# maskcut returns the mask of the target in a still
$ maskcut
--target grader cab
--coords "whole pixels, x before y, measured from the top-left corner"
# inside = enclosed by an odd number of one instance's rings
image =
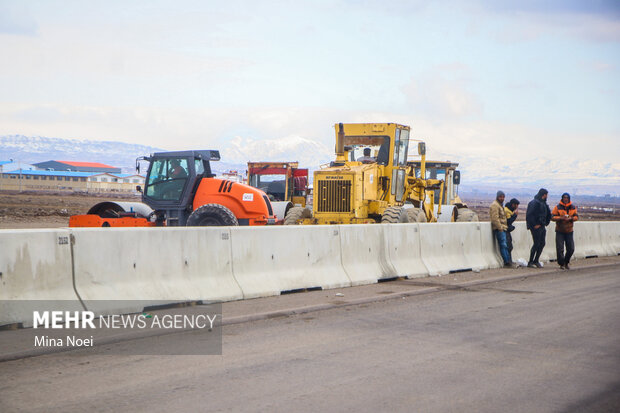
[[[460,172],[457,168],[459,164],[448,161],[426,161],[424,169],[425,173],[424,179],[431,179],[443,181],[444,185],[440,194],[440,189],[435,189],[433,195],[433,212],[438,222],[461,222],[478,221],[477,214],[468,208],[466,203],[458,196],[458,186],[460,183]],[[411,173],[417,178],[422,178],[422,163],[419,159],[407,162]],[[417,222],[426,222],[422,216]]]
[[[336,159],[327,166],[314,172],[313,209],[293,208],[288,212],[285,224],[344,224],[363,223],[436,222],[444,203],[445,191],[445,180],[426,176],[426,143],[418,141],[416,156],[420,156],[418,176],[414,167],[408,161],[410,137],[410,126],[392,123],[358,124],[339,124],[335,125],[336,135]]]

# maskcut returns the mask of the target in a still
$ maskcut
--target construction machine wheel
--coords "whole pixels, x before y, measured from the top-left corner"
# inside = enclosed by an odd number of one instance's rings
[[[238,221],[234,214],[229,209],[222,205],[218,204],[205,204],[193,211],[188,218],[186,226],[239,226]]]
[[[413,223],[423,223],[427,222],[427,218],[426,215],[422,209],[418,208],[411,208],[407,210],[408,218],[408,222]]]
[[[104,201],[95,205],[88,210],[87,214],[97,215],[102,218],[118,218],[127,213],[134,213],[136,217],[149,218],[153,211],[148,205],[137,202],[122,202]]]
[[[286,225],[296,225],[300,219],[308,218],[312,218],[312,212],[308,208],[302,207],[291,207],[287,212],[283,224]]]
[[[475,212],[468,208],[459,208],[457,211],[457,215],[456,222],[477,222],[479,221],[478,216]]]
[[[407,210],[401,207],[397,206],[387,207],[381,218],[381,223],[405,223],[409,222]]]

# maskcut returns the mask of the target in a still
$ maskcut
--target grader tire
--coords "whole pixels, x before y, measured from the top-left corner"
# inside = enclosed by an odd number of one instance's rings
[[[427,218],[426,215],[422,209],[418,208],[411,208],[407,211],[409,222],[412,223],[423,223],[427,222]]]
[[[291,207],[287,212],[283,224],[286,225],[298,225],[298,220],[306,218],[312,218],[312,213],[309,209],[302,207]]]
[[[218,204],[205,204],[193,211],[190,215],[186,224],[186,226],[239,226],[238,221],[234,214],[229,209],[222,205]]]
[[[468,208],[460,208],[457,212],[457,217],[456,222],[477,222],[479,221],[478,216],[475,212]]]
[[[408,215],[405,209],[401,207],[396,207],[388,207],[384,212],[381,218],[381,223],[405,223],[409,222]]]

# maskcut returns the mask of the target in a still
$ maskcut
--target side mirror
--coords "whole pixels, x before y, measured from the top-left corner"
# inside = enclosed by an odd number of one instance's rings
[[[137,185],[136,187],[136,191],[140,193],[142,193],[142,189],[140,185]]]
[[[419,155],[426,155],[426,153],[425,142],[419,142],[418,145],[418,151]]]
[[[455,185],[459,185],[460,183],[460,177],[461,179],[460,171],[454,171],[453,178],[453,184]]]

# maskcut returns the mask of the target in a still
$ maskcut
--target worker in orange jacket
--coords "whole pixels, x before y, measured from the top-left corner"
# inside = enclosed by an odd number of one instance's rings
[[[572,204],[569,193],[564,193],[560,203],[553,208],[552,215],[552,219],[556,224],[556,242],[557,262],[561,269],[570,269],[569,264],[575,249],[573,235],[573,223],[578,220],[577,207]],[[564,245],[566,245],[566,254],[564,254]]]

